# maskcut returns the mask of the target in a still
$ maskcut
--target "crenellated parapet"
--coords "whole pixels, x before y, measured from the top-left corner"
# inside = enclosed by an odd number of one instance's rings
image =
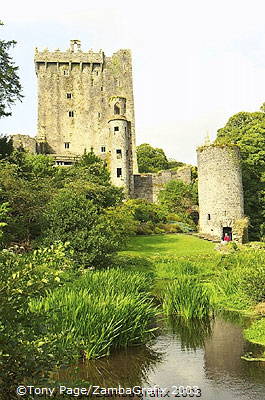
[[[98,53],[91,50],[84,52],[81,49],[81,45],[80,41],[71,41],[70,47],[67,51],[62,51],[58,49],[54,51],[49,51],[47,48],[40,52],[37,47],[35,50],[35,55],[34,59],[35,63],[86,63],[93,64],[91,63],[104,64],[104,53],[101,49]],[[78,42],[80,43],[79,47],[75,48],[73,42]]]

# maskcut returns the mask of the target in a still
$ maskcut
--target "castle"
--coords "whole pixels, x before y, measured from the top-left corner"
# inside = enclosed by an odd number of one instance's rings
[[[138,174],[136,151],[134,107],[131,54],[129,50],[120,50],[107,58],[102,50],[96,53],[91,50],[82,52],[80,40],[71,40],[69,49],[65,52],[58,50],[51,52],[46,49],[42,51],[35,50],[35,65],[38,82],[38,127],[36,139],[25,135],[13,135],[14,147],[22,147],[33,153],[46,154],[53,158],[55,165],[70,166],[86,152],[92,151],[105,161],[110,171],[112,183],[117,186],[123,187],[127,196],[134,198],[142,198],[153,202],[157,200],[157,195],[164,184],[173,179],[180,179],[187,183],[191,183],[191,166],[184,166],[175,171],[168,170],[155,174]],[[209,148],[198,151],[200,226],[200,232],[221,239],[226,232],[232,236],[232,230],[235,230],[235,221],[243,218],[243,193],[239,155],[236,150],[209,146]],[[234,238],[241,241],[243,236],[238,232],[235,236],[233,231]]]

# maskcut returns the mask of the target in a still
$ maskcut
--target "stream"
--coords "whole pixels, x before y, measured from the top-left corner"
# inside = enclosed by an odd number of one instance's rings
[[[188,322],[178,318],[166,323],[162,321],[159,324],[159,335],[147,346],[131,347],[125,351],[119,351],[109,357],[85,362],[60,372],[58,378],[68,382],[74,378],[85,380],[101,387],[138,387],[151,388],[155,386],[162,388],[165,392],[158,391],[155,395],[146,392],[145,399],[163,398],[200,398],[204,400],[265,400],[265,362],[253,361],[245,361],[240,358],[245,354],[251,352],[256,356],[262,353],[265,349],[260,346],[249,343],[243,337],[243,329],[251,322],[234,314],[227,313],[209,322]],[[192,387],[184,390],[188,386]],[[136,396],[132,398],[140,398]]]

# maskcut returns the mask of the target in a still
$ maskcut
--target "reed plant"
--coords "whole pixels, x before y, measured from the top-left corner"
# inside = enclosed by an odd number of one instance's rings
[[[104,271],[87,271],[82,278],[72,284],[51,292],[40,300],[36,299],[31,302],[32,310],[38,312],[42,311],[50,315],[50,322],[49,332],[50,336],[55,338],[57,347],[68,358],[98,358],[109,354],[114,349],[125,347],[132,345],[144,343],[149,339],[153,332],[152,323],[157,312],[152,299],[148,291],[150,285],[149,278],[142,274],[113,269]]]
[[[164,312],[167,316],[174,315],[179,315],[186,319],[193,318],[205,318],[210,316],[213,312],[213,306],[210,291],[205,284],[202,283],[195,277],[187,275],[179,275],[174,281],[167,285],[163,298],[163,308]]]

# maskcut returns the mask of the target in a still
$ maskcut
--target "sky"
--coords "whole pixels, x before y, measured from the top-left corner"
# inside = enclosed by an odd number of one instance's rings
[[[192,164],[196,164],[196,147],[203,144],[207,135],[214,141],[217,130],[225,125],[230,116],[241,111],[258,111],[265,98],[265,0],[199,0],[152,0],[133,1],[125,0],[76,0],[70,2],[66,0],[24,1],[12,0],[1,5],[1,20],[5,23],[0,29],[0,39],[16,40],[17,44],[11,52],[13,59],[18,66],[24,95],[23,101],[12,108],[12,116],[0,119],[0,133],[5,134],[21,133],[35,136],[37,124],[37,84],[33,60],[35,47],[52,50],[59,48],[65,51],[69,46],[70,39],[80,39],[82,43],[82,50],[86,51],[91,48],[95,51],[102,49],[108,57],[120,48],[131,48],[133,60],[133,73],[137,144],[148,143],[155,147],[163,148],[168,157]]]

